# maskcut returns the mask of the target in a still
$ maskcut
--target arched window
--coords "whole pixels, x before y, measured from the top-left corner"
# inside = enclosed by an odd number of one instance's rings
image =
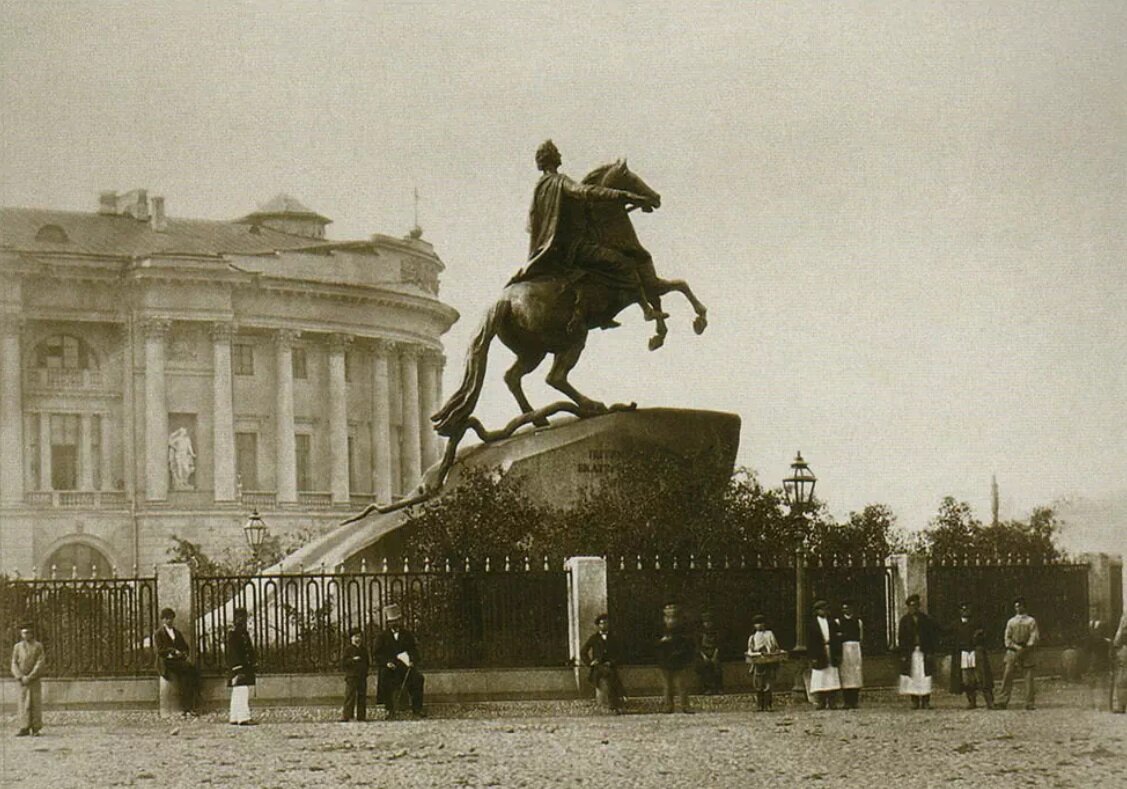
[[[81,339],[68,335],[54,335],[41,342],[37,347],[34,355],[36,366],[40,368],[76,370],[96,369],[98,365],[96,356],[90,347]]]
[[[67,578],[74,576],[80,578],[102,577],[112,577],[113,571],[111,563],[102,552],[90,545],[82,542],[74,542],[63,545],[53,552],[42,567],[44,576],[51,577],[53,567],[56,577]]]
[[[65,231],[60,225],[54,224],[46,224],[37,231],[35,241],[54,243],[69,243],[69,238]]]

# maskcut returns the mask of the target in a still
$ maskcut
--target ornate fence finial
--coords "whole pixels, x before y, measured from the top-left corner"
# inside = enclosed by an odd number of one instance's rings
[[[524,557],[524,571],[529,572],[531,567],[530,564],[530,557],[526,554]]]
[[[409,573],[410,571],[409,557],[406,553],[403,558],[403,573]]]
[[[655,555],[655,562],[654,567],[657,571],[661,569],[660,556],[656,554]]]
[[[471,568],[471,561],[468,555],[464,557],[464,564],[465,572],[470,572]]]
[[[550,567],[549,556],[546,554],[544,554],[543,559],[543,571],[549,571]]]
[[[491,571],[491,565],[490,556],[486,555],[484,563],[484,569],[487,573]]]
[[[131,577],[135,578],[138,577],[138,566],[136,562],[133,562],[131,569]]]
[[[637,554],[636,561],[637,570],[642,570],[643,565],[642,558],[641,554]]]
[[[451,565],[450,558],[446,556],[445,560],[445,564],[444,568],[446,573],[451,572]]]
[[[424,557],[424,570],[423,568],[424,573],[431,573],[431,560],[429,556]]]
[[[119,566],[115,565],[112,568],[112,577],[116,579],[119,574],[118,567]]]
[[[71,579],[77,579],[78,575],[77,574],[78,569],[76,564],[72,564],[71,577]]]
[[[506,554],[504,558],[504,571],[509,573],[510,569],[510,557]]]
[[[689,569],[691,570],[695,569],[695,554],[690,553],[689,558]]]

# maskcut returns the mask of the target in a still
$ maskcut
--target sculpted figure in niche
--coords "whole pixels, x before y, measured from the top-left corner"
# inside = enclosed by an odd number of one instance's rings
[[[176,430],[169,436],[168,445],[168,461],[174,489],[179,490],[189,490],[193,488],[191,478],[194,473],[196,453],[194,451],[190,437],[186,428],[182,427]]]

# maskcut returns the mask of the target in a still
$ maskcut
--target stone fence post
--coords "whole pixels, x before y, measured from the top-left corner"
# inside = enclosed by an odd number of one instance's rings
[[[598,615],[607,611],[607,565],[605,559],[598,557],[571,557],[564,563],[568,576],[568,601],[569,653],[575,668],[576,685],[581,691],[584,673],[579,656],[583,645],[596,629],[594,621]]]
[[[1098,620],[1115,626],[1122,611],[1123,597],[1123,563],[1122,556],[1118,554],[1094,553],[1084,553],[1079,556],[1080,561],[1088,565],[1089,620]]]
[[[157,606],[159,611],[167,607],[175,611],[177,628],[183,633],[194,653],[195,649],[194,614],[192,607],[192,577],[190,565],[184,563],[169,563],[156,565]]]
[[[893,618],[892,627],[896,628],[901,618],[907,613],[905,603],[906,599],[913,594],[919,595],[921,610],[928,612],[928,591],[927,580],[928,560],[925,554],[894,554],[888,557],[887,564],[893,568]]]

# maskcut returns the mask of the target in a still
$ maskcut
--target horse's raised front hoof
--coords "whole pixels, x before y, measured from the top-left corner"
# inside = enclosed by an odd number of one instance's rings
[[[707,327],[708,323],[707,318],[705,314],[700,314],[694,319],[693,326],[694,332],[698,335],[702,334]]]
[[[656,334],[648,339],[648,347],[650,351],[655,351],[663,347],[665,340],[665,334]]]

